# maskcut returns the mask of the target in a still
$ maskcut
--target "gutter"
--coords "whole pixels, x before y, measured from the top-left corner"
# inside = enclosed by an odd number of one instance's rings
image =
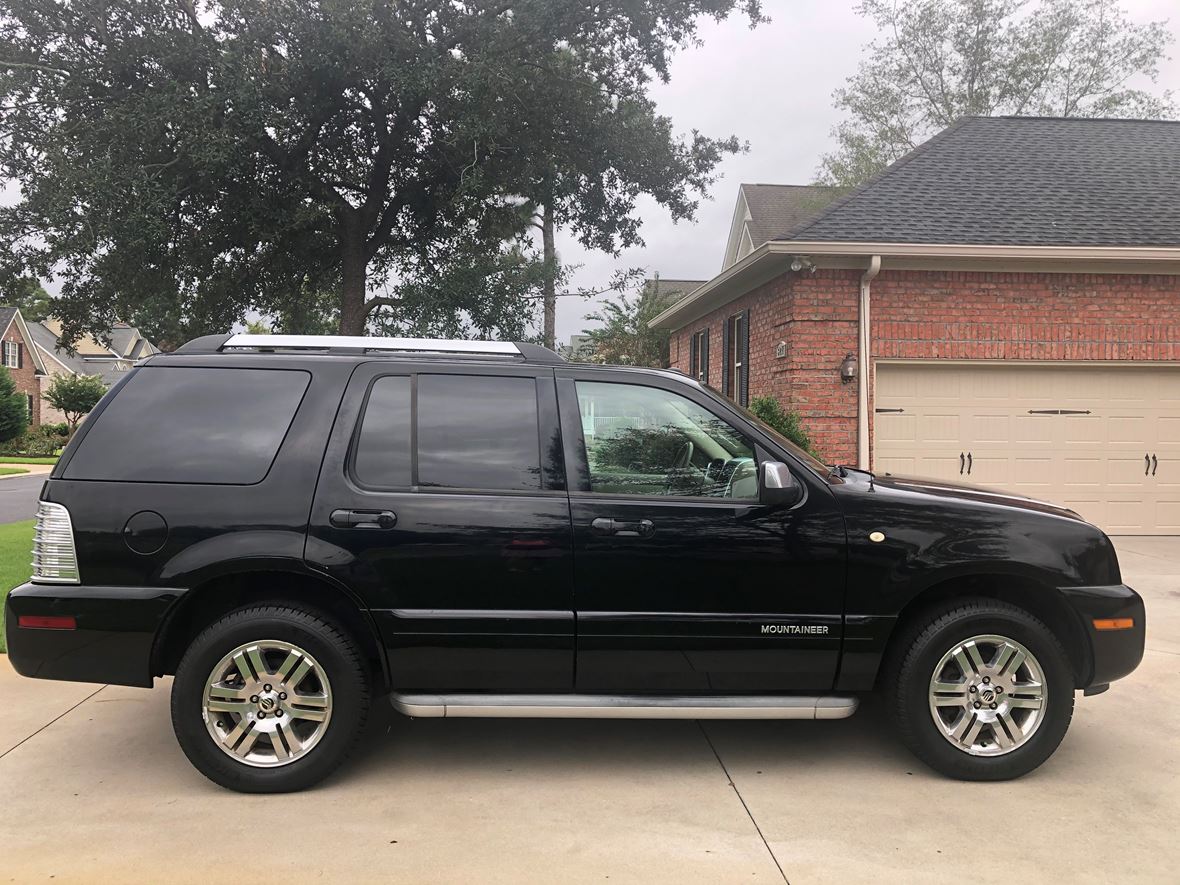
[[[857,447],[858,467],[863,470],[870,470],[869,417],[869,393],[868,384],[871,361],[870,356],[871,335],[870,330],[870,304],[871,282],[879,274],[881,267],[881,256],[875,253],[870,259],[868,268],[861,277],[858,310],[858,374]]]
[[[760,284],[788,270],[790,262],[794,256],[865,258],[876,256],[891,260],[927,260],[1032,261],[1059,262],[1072,266],[1080,263],[1111,262],[1138,263],[1146,267],[1124,272],[1167,273],[1180,274],[1180,247],[1025,246],[980,244],[941,244],[782,240],[766,242],[648,322],[651,328],[679,328],[734,299]]]

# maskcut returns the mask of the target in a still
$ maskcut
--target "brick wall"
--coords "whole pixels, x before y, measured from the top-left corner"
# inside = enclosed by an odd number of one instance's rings
[[[33,425],[40,424],[40,387],[30,349],[29,343],[25,341],[20,332],[18,324],[14,318],[3,335],[3,339],[19,343],[22,349],[20,368],[8,368],[18,390],[22,393],[33,397]]]
[[[874,359],[1180,360],[1180,277],[1156,275],[1004,273],[884,270],[872,284],[872,347]],[[720,389],[722,337],[726,317],[750,308],[750,397],[769,394],[800,413],[816,448],[828,461],[856,462],[856,384],[840,384],[838,367],[845,354],[856,351],[856,320],[860,270],[821,270],[813,275],[789,273],[770,281],[737,300],[673,333],[672,365],[688,372],[689,336],[704,327],[710,330],[710,384]],[[778,343],[786,342],[786,357],[775,357]]]

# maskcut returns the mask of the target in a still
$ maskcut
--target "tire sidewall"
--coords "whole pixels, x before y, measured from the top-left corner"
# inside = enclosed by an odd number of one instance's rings
[[[898,680],[904,681],[900,714],[908,720],[907,731],[919,756],[934,768],[953,777],[972,780],[998,780],[1018,777],[1038,767],[1053,753],[1063,738],[1072,717],[1074,678],[1064,651],[1054,637],[1038,622],[1018,611],[1003,613],[991,611],[965,614],[922,634],[904,664]],[[1041,666],[1047,686],[1043,719],[1035,733],[1019,748],[1000,756],[972,756],[949,743],[935,724],[929,708],[929,683],[941,658],[956,645],[972,636],[994,634],[1015,640],[1029,650]]]
[[[172,691],[172,720],[179,744],[193,765],[210,779],[223,786],[244,792],[283,792],[303,789],[327,776],[342,761],[354,743],[367,714],[368,698],[364,673],[356,653],[342,632],[335,631],[311,614],[297,610],[269,607],[242,610],[228,615],[206,629],[191,645],[177,669]],[[231,650],[247,643],[272,639],[290,642],[311,654],[326,674],[332,690],[332,714],[321,740],[303,757],[287,765],[271,768],[252,767],[228,757],[209,734],[203,715],[204,687],[213,669]]]

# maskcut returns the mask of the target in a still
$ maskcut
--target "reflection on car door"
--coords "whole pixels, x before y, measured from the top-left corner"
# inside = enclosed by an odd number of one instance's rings
[[[790,510],[769,511],[757,502],[756,462],[767,457],[706,395],[655,373],[640,385],[633,374],[600,370],[557,369],[558,393],[570,489],[575,558],[574,603],[578,621],[577,690],[692,693],[831,689],[840,648],[845,546],[843,521],[828,488],[811,476],[805,500]]]

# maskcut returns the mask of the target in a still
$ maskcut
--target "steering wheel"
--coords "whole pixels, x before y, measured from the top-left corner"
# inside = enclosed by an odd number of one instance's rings
[[[677,481],[684,471],[690,466],[692,457],[695,451],[694,443],[690,440],[686,440],[684,444],[677,454],[668,472],[666,480],[665,494],[675,494]]]

